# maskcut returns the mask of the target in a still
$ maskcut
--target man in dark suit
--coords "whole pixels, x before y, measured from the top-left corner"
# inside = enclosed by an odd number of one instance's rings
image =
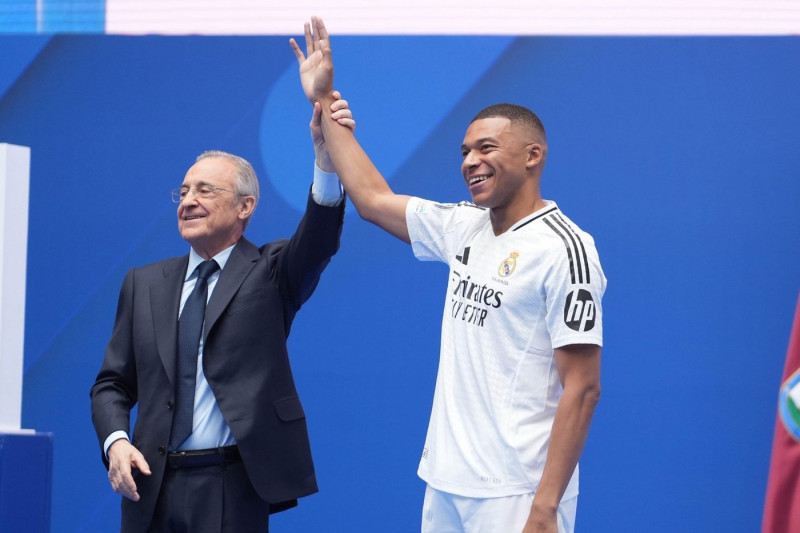
[[[90,392],[93,420],[113,489],[122,495],[122,532],[217,532],[268,531],[269,513],[296,506],[296,499],[317,491],[303,410],[292,378],[286,342],[295,313],[314,291],[323,270],[338,247],[344,211],[343,194],[328,157],[318,130],[312,130],[318,164],[305,215],[292,238],[257,247],[242,236],[258,201],[258,181],[250,163],[239,157],[219,151],[204,152],[188,171],[180,189],[174,192],[180,233],[191,246],[190,254],[130,270],[123,283],[114,327],[101,369]],[[343,99],[331,116],[344,125],[355,126]],[[131,440],[129,436],[130,411],[138,402],[138,414]]]

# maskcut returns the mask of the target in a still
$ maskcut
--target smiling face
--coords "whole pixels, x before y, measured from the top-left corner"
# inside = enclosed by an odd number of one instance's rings
[[[544,149],[530,129],[514,123],[505,117],[490,117],[473,121],[468,128],[462,146],[462,173],[475,204],[495,210],[514,210],[518,206],[524,210],[539,198],[538,179],[544,159]]]
[[[182,184],[182,189],[194,189],[184,196],[177,209],[178,225],[182,238],[191,244],[195,251],[206,259],[208,259],[237,242],[243,233],[246,222],[254,207],[254,198],[250,196],[239,198],[235,192],[236,188],[236,167],[231,161],[221,158],[211,157],[200,160],[189,169]],[[201,198],[196,194],[197,188],[203,185],[209,185],[226,191],[217,191],[215,196],[208,198]]]

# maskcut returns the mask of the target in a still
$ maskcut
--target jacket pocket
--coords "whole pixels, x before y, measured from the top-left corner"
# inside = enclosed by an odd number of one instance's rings
[[[277,400],[273,402],[278,418],[282,421],[287,422],[305,418],[305,414],[301,403],[298,396],[294,396]]]

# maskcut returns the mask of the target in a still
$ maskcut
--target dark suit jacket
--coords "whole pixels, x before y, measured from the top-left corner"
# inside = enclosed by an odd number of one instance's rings
[[[288,241],[277,241],[258,248],[243,237],[234,248],[218,280],[207,307],[204,334],[204,373],[238,445],[247,474],[259,495],[276,511],[293,506],[297,498],[317,491],[304,414],[291,373],[286,342],[295,313],[314,291],[321,273],[338,247],[345,207],[320,207],[310,197],[306,213],[293,237]],[[188,254],[131,270],[123,282],[113,331],[100,371],[90,392],[93,421],[101,447],[113,430],[129,430],[130,410],[138,401],[138,414],[131,442],[143,453],[153,473],[145,477],[136,470],[134,476],[141,499],[135,503],[123,497],[123,530],[144,531],[149,525],[165,469],[166,455],[174,410],[177,345],[177,318],[184,276],[188,262]]]

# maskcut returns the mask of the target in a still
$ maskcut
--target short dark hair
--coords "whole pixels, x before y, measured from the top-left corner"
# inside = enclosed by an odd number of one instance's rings
[[[487,107],[479,112],[470,123],[483,119],[499,117],[506,118],[513,123],[522,125],[533,129],[540,133],[543,139],[546,140],[546,136],[544,127],[538,116],[529,109],[525,107],[513,104],[505,103],[501,103]]]

